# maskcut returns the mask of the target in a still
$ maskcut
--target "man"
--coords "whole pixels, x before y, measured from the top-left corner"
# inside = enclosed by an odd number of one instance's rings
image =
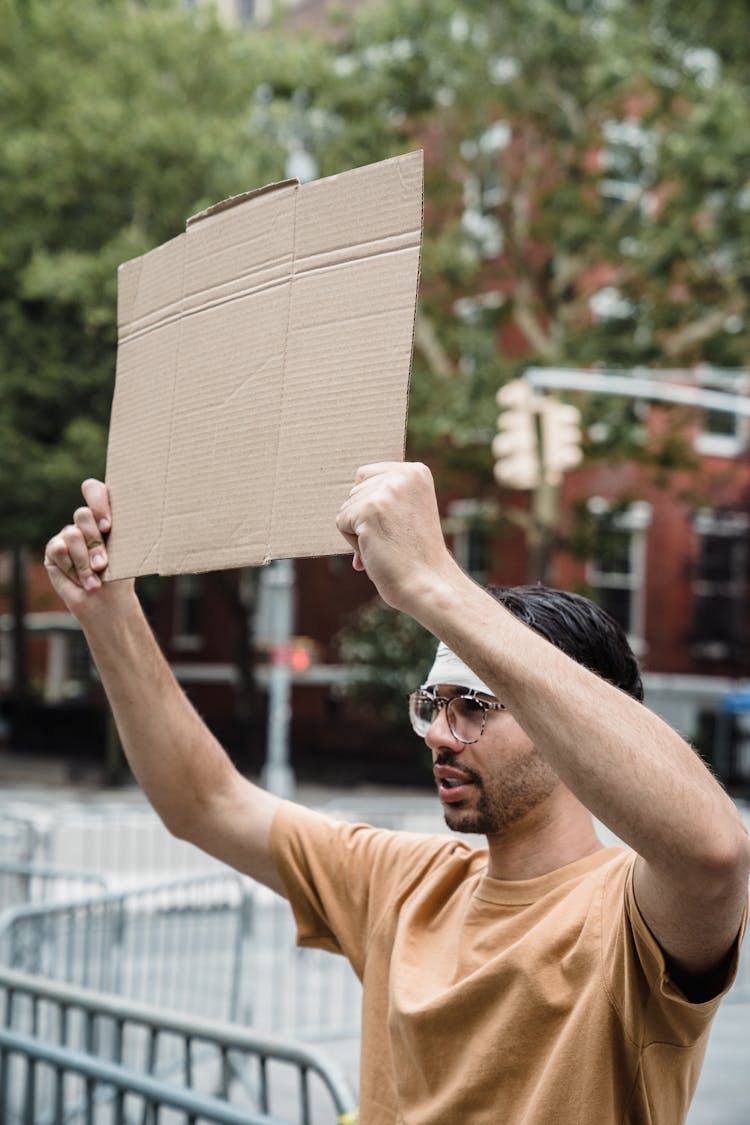
[[[364,982],[361,1100],[362,1125],[551,1125],[681,1122],[695,1087],[712,1016],[734,973],[746,915],[750,843],[733,804],[686,743],[641,704],[632,660],[617,637],[597,638],[605,619],[558,594],[505,607],[463,574],[444,545],[431,475],[424,466],[384,463],[361,468],[336,523],[354,551],[354,569],[366,572],[386,602],[418,620],[442,642],[429,681],[410,699],[412,722],[430,747],[447,823],[486,834],[486,851],[451,837],[427,837],[341,824],[264,792],[239,775],[176,685],[140,611],[131,582],[101,583],[112,516],[103,484],[85,481],[86,507],[47,545],[46,562],[52,583],[81,623],[105,685],[132,769],[170,830],[287,896],[296,914],[299,941],[345,953]],[[596,837],[592,813],[629,846],[605,850]],[[593,642],[599,676],[557,646],[565,636],[578,656]]]

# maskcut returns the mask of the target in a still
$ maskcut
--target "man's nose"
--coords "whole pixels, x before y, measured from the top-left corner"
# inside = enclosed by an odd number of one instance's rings
[[[447,746],[456,751],[462,751],[466,745],[456,738],[451,729],[447,717],[447,709],[444,704],[438,710],[425,736],[425,741],[430,749],[436,751],[443,747]]]

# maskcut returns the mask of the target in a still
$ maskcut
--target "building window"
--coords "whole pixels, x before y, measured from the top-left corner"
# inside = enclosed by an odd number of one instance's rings
[[[174,586],[174,614],[173,647],[182,650],[194,650],[200,648],[202,643],[201,612],[201,602],[203,590],[203,575],[187,574],[176,576]]]
[[[695,440],[695,447],[698,454],[731,457],[741,456],[747,449],[750,432],[750,419],[746,416],[725,411],[704,410],[702,417],[702,427]],[[719,391],[745,398],[750,390],[750,380],[745,372],[728,371],[710,371],[706,374],[700,373],[700,386],[710,391]]]
[[[708,659],[727,659],[737,655],[745,641],[747,550],[748,517],[741,513],[700,512],[695,519],[694,528],[698,539],[693,584],[694,608],[691,638],[696,654]]]
[[[449,505],[444,527],[446,533],[452,535],[453,553],[456,560],[463,570],[478,583],[485,584],[489,581],[492,564],[492,524],[498,515],[498,507],[495,501],[469,500],[458,500]]]
[[[600,497],[589,499],[588,509],[593,521],[592,543],[586,569],[587,583],[595,601],[619,623],[626,633],[634,653],[641,655],[645,650],[645,589],[646,537],[651,518],[651,506],[647,502],[639,501],[622,508]]]
[[[89,649],[83,634],[77,631],[71,631],[66,634],[68,641],[68,674],[70,678],[81,684],[86,685],[92,679],[92,663]]]

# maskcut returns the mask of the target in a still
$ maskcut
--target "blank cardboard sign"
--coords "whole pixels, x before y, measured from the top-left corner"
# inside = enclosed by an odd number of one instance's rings
[[[422,153],[416,152],[311,183],[288,181],[223,202],[188,221],[185,233],[119,268],[119,347],[106,472],[113,510],[109,579],[156,573],[165,575],[262,564],[272,559],[343,553],[348,549],[334,522],[359,464],[403,458],[409,378],[422,232]]]

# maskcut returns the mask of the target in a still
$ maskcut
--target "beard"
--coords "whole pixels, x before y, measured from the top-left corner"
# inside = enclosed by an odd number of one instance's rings
[[[441,751],[434,764],[459,768],[472,782],[476,791],[475,798],[444,806],[444,819],[447,827],[456,832],[481,834],[491,836],[502,835],[521,821],[548,798],[559,783],[559,778],[534,748],[506,760],[502,776],[493,775],[488,778],[458,760],[459,756],[450,751]]]

